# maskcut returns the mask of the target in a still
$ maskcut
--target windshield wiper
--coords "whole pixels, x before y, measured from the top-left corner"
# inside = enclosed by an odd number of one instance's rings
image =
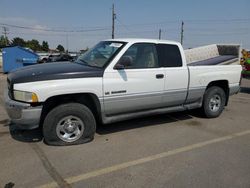
[[[76,62],[79,61],[85,64],[89,64],[87,62],[81,59],[77,59]]]

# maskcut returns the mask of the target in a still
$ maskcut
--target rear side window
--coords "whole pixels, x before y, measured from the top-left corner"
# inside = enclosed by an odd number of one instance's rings
[[[177,45],[162,44],[158,44],[157,48],[160,62],[161,66],[166,67],[181,67],[182,65],[182,60],[179,48]]]

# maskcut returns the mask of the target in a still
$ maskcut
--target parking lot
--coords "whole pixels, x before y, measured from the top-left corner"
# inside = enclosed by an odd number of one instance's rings
[[[9,125],[8,117],[4,109],[3,90],[5,83],[6,75],[0,74],[0,174],[0,187],[228,187],[250,187],[250,80],[243,80],[241,93],[230,98],[229,104],[219,118],[213,119],[201,118],[193,112],[181,112],[149,117],[107,125],[99,125],[93,142],[81,145],[63,147],[49,146],[45,144],[40,130],[23,131]]]

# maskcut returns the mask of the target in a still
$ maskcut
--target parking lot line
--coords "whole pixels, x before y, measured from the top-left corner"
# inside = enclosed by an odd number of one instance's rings
[[[42,149],[35,143],[31,143],[30,145],[31,147],[37,155],[41,161],[43,165],[46,170],[55,181],[59,187],[68,188],[72,187],[61,177],[61,176],[55,169],[51,164],[47,157],[44,153]]]
[[[222,142],[228,140],[230,140],[234,138],[243,136],[249,134],[250,134],[250,130],[246,130],[241,132],[235,133],[229,135],[198,143],[186,146],[172,150],[153,155],[135,160],[126,162],[108,167],[100,169],[74,176],[66,178],[65,181],[69,184],[75,183],[81,181],[103,175],[107,174],[123,169],[141,164],[147,163],[152,161],[171,156],[181,153],[204,147],[212,144]],[[52,183],[45,184],[41,186],[38,187],[40,188],[47,188],[56,187],[59,185],[55,182],[50,182]]]

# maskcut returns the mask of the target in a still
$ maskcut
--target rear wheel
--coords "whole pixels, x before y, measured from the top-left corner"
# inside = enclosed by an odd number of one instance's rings
[[[60,105],[50,111],[44,120],[43,131],[45,142],[51,145],[68,145],[79,144],[91,141],[94,137],[96,126],[95,118],[89,108],[82,104],[74,103],[70,103],[66,104]]]
[[[224,108],[226,101],[226,96],[225,91],[221,88],[217,86],[213,86],[209,88],[205,92],[203,100],[203,105],[202,107],[203,113],[206,117],[210,118],[214,118],[219,116],[222,112]]]

